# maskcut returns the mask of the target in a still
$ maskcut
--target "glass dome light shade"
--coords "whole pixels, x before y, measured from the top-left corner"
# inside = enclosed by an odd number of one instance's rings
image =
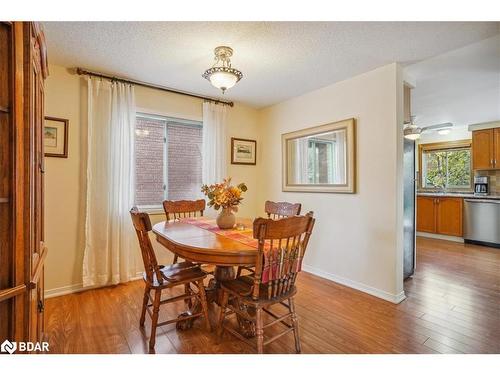
[[[223,71],[219,71],[214,73],[210,75],[209,79],[212,85],[215,87],[224,91],[232,87],[237,83],[238,79],[238,78],[235,74],[228,72]]]

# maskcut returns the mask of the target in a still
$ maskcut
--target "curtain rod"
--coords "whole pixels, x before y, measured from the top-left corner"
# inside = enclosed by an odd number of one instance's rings
[[[231,101],[226,101],[196,94],[179,90],[174,89],[159,85],[149,83],[141,81],[123,78],[112,76],[102,73],[91,71],[81,68],[77,67],[75,72],[79,75],[85,75],[97,77],[130,84],[151,88],[159,90],[178,94],[192,97],[223,104],[233,107],[234,103]]]

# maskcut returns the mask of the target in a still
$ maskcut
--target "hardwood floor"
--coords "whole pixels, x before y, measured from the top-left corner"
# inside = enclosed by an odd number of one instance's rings
[[[303,353],[500,353],[500,250],[424,238],[417,238],[417,273],[405,282],[406,300],[397,305],[304,272],[299,277],[296,305],[299,320]],[[143,289],[143,281],[135,281],[128,284],[94,290],[48,299],[46,303],[46,329],[49,339],[51,353],[147,353],[150,321],[147,317],[145,333],[138,327]],[[207,332],[200,319],[190,331],[176,331],[174,324],[157,328],[156,353],[253,353],[252,348],[226,333],[220,344],[216,344],[215,334]],[[287,335],[265,347],[267,353],[294,353],[293,335]],[[163,310],[160,321],[170,314],[176,315],[184,309],[183,303],[172,304],[172,310]],[[213,328],[218,309],[211,305],[210,314]]]

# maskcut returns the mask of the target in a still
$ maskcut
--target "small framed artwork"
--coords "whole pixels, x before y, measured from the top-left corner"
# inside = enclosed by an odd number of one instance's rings
[[[52,117],[45,117],[44,128],[44,150],[45,156],[49,157],[53,157],[68,158],[68,128],[69,120],[65,119],[58,118]]]
[[[237,138],[231,138],[231,164],[256,165],[256,152],[257,142],[254,140],[243,139]]]

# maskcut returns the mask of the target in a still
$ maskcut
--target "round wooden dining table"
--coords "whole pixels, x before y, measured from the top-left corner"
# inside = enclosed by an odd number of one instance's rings
[[[182,220],[180,221],[162,221],[153,226],[157,241],[170,251],[188,261],[215,266],[214,277],[206,288],[208,302],[214,302],[220,305],[222,295],[220,285],[222,281],[234,279],[236,275],[234,266],[250,266],[255,265],[258,252],[257,248],[226,236],[210,231]],[[239,320],[240,329],[245,336],[253,336],[255,331],[254,323]],[[251,229],[253,220],[249,219],[238,219],[237,226],[247,229]],[[177,324],[177,328],[182,329],[191,328],[192,320],[186,320]],[[183,314],[195,314],[200,307],[196,305]],[[201,217],[200,221],[208,218]]]

